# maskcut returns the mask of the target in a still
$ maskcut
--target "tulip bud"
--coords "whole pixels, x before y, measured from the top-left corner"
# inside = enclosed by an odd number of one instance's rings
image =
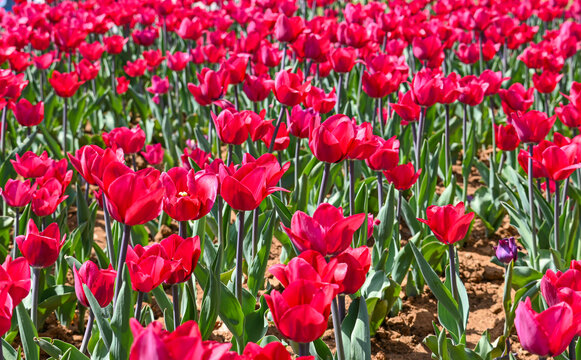
[[[509,265],[511,261],[517,261],[518,249],[514,236],[509,238],[499,240],[498,245],[494,247],[496,253],[496,257],[502,262]]]

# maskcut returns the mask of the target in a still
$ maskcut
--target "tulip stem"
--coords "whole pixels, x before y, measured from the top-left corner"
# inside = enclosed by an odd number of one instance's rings
[[[463,126],[462,143],[463,159],[463,163],[464,163],[467,157],[467,125],[468,127],[467,121],[468,113],[467,104],[463,104]],[[462,200],[465,204],[467,200],[467,193],[468,177],[463,175],[463,193]]]
[[[219,246],[223,249],[225,245],[224,243],[222,227],[222,220],[223,204],[223,200],[222,198],[219,194],[217,197],[218,208],[217,211],[217,221],[218,233],[217,235]]]
[[[383,205],[383,175],[381,171],[380,171],[378,172],[377,173],[377,181],[378,201],[378,209],[381,209]]]
[[[533,143],[529,143],[528,146],[529,153],[528,164],[528,183],[529,187],[528,191],[529,199],[529,212],[531,224],[531,228],[532,244],[531,252],[533,268],[538,268],[537,249],[536,235],[535,226],[535,212],[533,192],[534,192],[533,171]]]
[[[40,273],[41,269],[36,267],[31,267],[32,277],[32,290],[31,288],[32,293],[32,297],[31,316],[33,324],[36,330],[38,327],[38,297],[40,281]]]
[[[93,326],[95,318],[94,314],[92,310],[89,310],[89,317],[87,325],[85,331],[80,349],[81,353],[85,354],[87,350],[89,340],[91,336]],[[141,292],[138,294],[142,294]]]
[[[273,153],[276,137],[279,129],[283,118],[284,117],[285,107],[286,106],[282,105],[281,108],[277,121],[275,128],[272,135],[271,142],[268,151],[270,153]]]
[[[331,305],[332,316],[334,331],[336,346],[336,354],[338,360],[345,360],[345,356],[343,346],[341,326],[341,321],[339,315],[337,300],[338,299],[334,298]]]
[[[259,207],[255,209],[254,208],[252,215],[253,219],[252,226],[252,254],[253,258],[256,256],[258,243],[259,231],[258,224],[259,226],[259,217],[260,209]]]
[[[343,82],[343,78],[344,74],[343,73],[339,73],[338,85],[337,86],[337,91],[336,95],[337,99],[335,106],[335,113],[338,114],[340,113],[341,91]]]
[[[19,223],[20,213],[18,209],[15,209],[15,214],[14,233],[14,237],[13,246],[11,254],[12,258],[15,259],[18,255],[18,246],[16,240],[17,237],[19,233]]]
[[[322,176],[321,185],[319,193],[318,200],[317,204],[320,205],[323,201],[326,195],[326,187],[329,175],[330,169],[331,164],[326,162],[324,164],[324,168]]]
[[[242,272],[243,252],[244,230],[244,211],[239,211],[238,237],[237,238],[236,263],[236,278],[235,289],[236,297],[240,304],[242,304]]]
[[[450,175],[450,139],[450,117],[449,110],[450,112],[449,104],[445,104],[445,155],[446,177],[446,182],[447,182],[451,180]]]
[[[123,269],[126,259],[127,253],[131,232],[131,226],[126,224],[125,223],[122,240],[119,250],[119,255],[115,285],[114,302],[114,307],[116,306],[117,300],[121,287],[122,283],[122,279]]]
[[[551,200],[550,181],[550,180],[548,177],[545,179],[546,191],[546,199],[549,204],[550,204]]]
[[[3,160],[5,155],[6,129],[6,128],[7,106],[5,106],[2,110],[1,124],[0,133],[1,134],[0,141],[0,149]]]
[[[233,88],[235,105],[235,109],[238,111],[240,110],[239,107],[239,94],[238,85],[234,85]]]
[[[228,149],[227,162],[227,166],[230,166],[232,163],[233,150],[233,146],[232,144],[228,144]]]
[[[296,139],[295,152],[294,176],[294,179],[295,191],[297,190],[299,177],[300,165],[300,151],[301,139],[297,137]],[[298,193],[297,191],[297,195],[298,197]]]
[[[349,205],[350,215],[353,215],[355,210],[354,208],[355,190],[355,165],[354,160],[348,160],[349,182],[350,186],[349,187]]]
[[[420,164],[421,156],[421,150],[423,138],[424,124],[424,118],[425,114],[423,106],[420,111],[419,118],[416,141],[416,168],[421,168]]]
[[[179,326],[181,322],[180,317],[180,299],[179,292],[180,288],[179,284],[173,284],[172,287],[173,312],[174,329],[178,327]]]
[[[569,351],[568,349],[569,355],[569,360],[576,360],[576,341],[578,338],[579,337],[575,336],[569,345]]]
[[[455,253],[453,244],[449,244],[449,251],[450,273],[450,277],[453,295],[456,301],[459,301],[458,297],[458,293],[456,280],[455,259]]]
[[[343,294],[339,294],[337,297],[338,305],[339,317],[342,323],[346,315],[346,308],[345,295]]]
[[[501,156],[498,168],[498,173],[501,173],[506,157],[504,151],[503,153],[502,151]]]
[[[560,185],[559,181],[555,181],[555,186],[554,209],[554,240],[555,244],[554,245],[557,252],[559,251],[559,243],[560,231],[559,227],[560,210],[559,206],[560,204],[559,193],[559,189]],[[547,182],[547,192],[549,192],[549,185]]]
[[[309,356],[310,354],[309,347],[309,343],[299,343],[299,353],[298,355],[299,357],[304,356]]]
[[[144,293],[140,291],[137,292],[137,297],[135,311],[134,316],[136,320],[140,321],[141,309],[144,296]]]
[[[136,154],[132,154],[131,156],[132,162],[132,166],[134,171],[137,171]]]
[[[402,191],[398,191],[397,207],[396,212],[396,230],[397,232],[396,237],[397,235],[396,240],[398,248],[400,247],[400,240],[401,236],[400,232],[400,228],[399,223],[400,225],[401,212],[401,208],[403,195]]]
[[[565,182],[563,189],[561,208],[564,209],[566,205],[567,196],[569,184],[569,179],[566,179]]]
[[[63,108],[63,120],[62,118],[63,124],[63,154],[65,154],[66,156],[67,148],[67,136],[68,116],[68,100],[67,98],[63,98],[64,103]]]
[[[384,122],[385,120],[383,114],[383,98],[379,98],[377,103],[378,107],[377,109],[378,113],[380,129],[380,133],[381,137],[383,137],[385,133]]]
[[[490,118],[492,127],[491,130],[492,148],[492,152],[490,160],[490,175],[491,183],[494,187],[496,183],[495,173],[496,151],[497,151],[495,131],[495,122],[494,103],[492,97],[489,96],[488,101],[489,99],[489,109],[491,114]]]
[[[102,197],[103,209],[104,213],[104,217],[106,236],[107,246],[107,250],[111,264],[114,265],[115,263],[115,250],[112,236],[111,225],[110,215],[107,206],[107,201],[106,196],[103,192]]]

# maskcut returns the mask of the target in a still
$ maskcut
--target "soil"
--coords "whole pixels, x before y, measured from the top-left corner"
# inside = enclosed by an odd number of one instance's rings
[[[500,238],[518,235],[510,225],[508,215],[502,225],[495,233],[487,236],[485,228],[480,219],[475,218],[471,235],[463,245],[458,248],[459,264],[459,272],[468,294],[470,305],[470,315],[467,330],[467,346],[473,349],[484,332],[488,330],[492,342],[502,334],[504,323],[504,315],[502,308],[504,269],[491,262],[494,252],[493,247]],[[424,360],[431,360],[430,351],[422,342],[427,336],[433,334],[433,323],[438,321],[436,300],[427,286],[420,296],[407,297],[402,290],[402,309],[396,316],[387,318],[371,341],[373,360],[401,360],[405,359]],[[76,321],[67,328],[59,324],[54,316],[49,317],[38,335],[60,339],[80,347],[82,335],[76,325]],[[515,332],[511,336],[512,351],[520,360],[531,360],[537,358],[521,348]],[[100,246],[106,247],[103,213],[99,210],[94,239]],[[215,329],[210,339],[223,342],[231,340],[231,336],[225,325],[218,319]],[[274,239],[268,265],[278,264],[282,246],[278,240]],[[472,195],[481,184],[478,172],[474,168],[469,179],[468,195]],[[335,342],[331,321],[328,329],[322,338],[333,351]],[[177,231],[177,226],[171,228],[164,226],[159,233],[153,236],[157,241]],[[276,290],[281,284],[268,272],[266,278]],[[282,338],[272,322],[267,333]],[[404,242],[409,239],[409,230],[403,225],[401,231]],[[201,306],[203,291],[198,286],[198,306]],[[459,163],[453,170],[457,175],[461,170]],[[486,160],[488,153],[480,154],[482,160]],[[41,360],[49,357],[41,351]],[[20,344],[19,337],[14,343]],[[460,186],[463,180],[458,178]],[[444,190],[440,187],[438,193]],[[74,226],[73,219],[70,225]]]

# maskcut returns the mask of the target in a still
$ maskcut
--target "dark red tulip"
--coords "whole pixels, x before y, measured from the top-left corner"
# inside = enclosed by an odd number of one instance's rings
[[[532,78],[534,86],[539,93],[546,94],[552,93],[563,76],[563,74],[558,73],[550,71],[543,71],[540,75],[536,73],[533,74]]]
[[[307,93],[310,91],[311,87],[310,81],[303,82],[303,78],[302,73],[292,73],[289,71],[284,70],[277,73],[274,85],[274,95],[281,104],[291,107],[302,103]]]
[[[320,116],[314,109],[310,108],[306,109],[302,109],[300,105],[293,106],[289,117],[287,110],[287,117],[289,126],[288,129],[290,133],[296,137],[301,138],[308,138],[309,136],[311,124],[314,129],[319,126],[321,122]]]
[[[353,239],[353,235],[362,225],[366,218],[366,214],[356,214],[348,217],[344,217],[342,208],[337,208],[332,205],[327,203],[322,203],[315,211],[312,217],[301,211],[295,212],[292,218],[290,228],[282,227],[300,252],[308,250],[313,250],[318,252],[323,256],[339,254],[349,247]]]
[[[346,267],[345,271],[341,271],[340,278],[334,278],[333,283],[339,285],[339,293],[349,294],[353,294],[357,292],[365,282],[367,274],[371,265],[371,254],[367,246],[363,246],[355,249],[349,247],[341,253],[332,258],[336,260],[338,265],[345,264]]]
[[[520,111],[521,112],[527,111],[530,108],[534,101],[534,88],[525,89],[521,83],[515,83],[508,88],[510,89],[500,89],[498,93],[501,99],[504,112],[508,115],[514,112]]]
[[[66,233],[61,240],[60,231],[57,223],[52,223],[44,230],[40,233],[33,219],[29,219],[26,236],[21,235],[16,238],[16,242],[20,250],[30,266],[37,268],[45,268],[53,265],[58,258],[60,251],[66,239]]]
[[[66,73],[61,73],[56,70],[52,72],[52,77],[48,79],[56,93],[59,97],[68,98],[73,96],[82,84],[83,82],[79,80],[78,74],[76,72]]]
[[[427,219],[422,219],[418,218],[418,221],[422,222],[428,225],[438,240],[447,245],[453,244],[465,238],[475,214],[471,213],[465,214],[464,202],[460,202],[455,206],[451,205],[441,206],[429,206],[426,211]]]
[[[8,179],[5,185],[3,191],[0,187],[0,194],[8,206],[19,209],[24,207],[30,203],[33,195],[36,190],[37,185],[31,186],[30,180],[23,181],[11,179]]]
[[[154,44],[155,40],[159,37],[159,30],[156,28],[151,27],[141,30],[134,30],[131,35],[134,42],[139,45],[143,46],[148,47]]]
[[[89,303],[85,293],[83,285],[86,285],[101,307],[106,307],[112,301],[114,294],[114,285],[116,274],[111,265],[106,269],[100,269],[96,264],[89,260],[82,265],[80,269],[77,269],[74,265],[73,270],[75,289],[78,301],[85,307],[89,307]]]
[[[48,154],[45,150],[40,156],[31,151],[28,151],[22,155],[22,157],[16,154],[16,160],[10,160],[14,168],[17,173],[25,178],[37,178],[43,176],[46,172],[53,162],[53,160],[48,158]]]
[[[513,125],[517,133],[520,140],[525,143],[538,143],[546,137],[553,125],[556,119],[555,115],[549,117],[544,113],[536,110],[532,110],[522,114],[517,113],[509,116],[509,123]]]
[[[164,239],[160,243],[161,247],[164,249],[168,259],[173,263],[174,270],[164,282],[168,284],[175,284],[188,281],[196,266],[201,253],[200,240],[198,236],[183,238],[174,234]]]
[[[137,153],[143,149],[145,142],[145,133],[138,124],[135,128],[119,127],[112,130],[109,133],[105,132],[101,135],[106,146],[113,148],[121,148],[125,154],[132,154]]]
[[[293,282],[281,293],[274,291],[270,294],[263,295],[270,309],[275,324],[280,332],[286,337],[291,340],[303,343],[307,343],[315,340],[321,337],[327,328],[327,323],[330,312],[331,302],[337,291],[336,285],[302,280],[298,280]]]
[[[581,113],[579,109],[575,105],[570,103],[571,104],[564,105],[560,102],[559,106],[554,109],[556,115],[563,124],[571,128],[577,128],[581,126]]]
[[[248,75],[243,85],[243,91],[251,101],[256,102],[262,101],[266,99],[274,87],[274,81],[266,74],[262,74],[264,75],[258,76]]]
[[[158,217],[161,212],[164,189],[160,179],[160,175],[159,171],[152,168],[148,168],[135,172],[120,162],[111,162],[105,169],[103,173],[102,180],[98,182],[107,199],[107,207],[112,218],[124,224],[131,226],[144,224]]]
[[[144,247],[138,244],[133,249],[130,245],[128,248],[126,261],[130,276],[133,290],[147,293],[158,287],[162,282],[166,281],[175,269],[179,266],[179,262],[174,262],[168,259],[164,249],[158,242]]]
[[[400,165],[396,166],[391,169],[384,171],[383,173],[387,181],[393,184],[394,188],[400,191],[404,191],[410,189],[417,181],[421,173],[422,169],[420,169],[416,172],[412,163],[407,163]]]
[[[502,125],[498,125],[494,125],[496,144],[498,148],[504,151],[512,151],[516,149],[520,145],[520,140],[514,127],[512,124]]]
[[[163,201],[163,209],[170,217],[178,221],[198,220],[210,212],[216,199],[218,188],[218,182],[215,176],[202,171],[197,173],[192,170],[188,170],[182,167],[177,167],[169,170],[161,175],[161,180],[165,188],[165,195]]]

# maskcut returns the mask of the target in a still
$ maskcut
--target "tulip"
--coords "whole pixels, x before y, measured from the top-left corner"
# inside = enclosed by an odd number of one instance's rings
[[[539,93],[546,94],[552,93],[563,76],[563,74],[558,73],[550,71],[543,71],[540,75],[536,73],[532,76],[533,83],[535,87]],[[545,111],[549,111],[546,108]]]
[[[339,292],[343,294],[355,294],[361,287],[364,283],[371,264],[371,254],[367,246],[363,246],[355,249],[348,247],[345,251],[332,258],[337,261],[338,267],[342,264],[346,265],[346,269],[338,272],[336,270],[333,282],[339,286]],[[339,278],[335,277],[339,274]]]
[[[435,35],[431,35],[424,38],[416,37],[413,40],[412,45],[412,49],[414,56],[420,60],[421,62],[425,62],[427,67],[434,68],[440,67],[444,59],[444,54],[442,44],[439,37]]]
[[[127,264],[131,280],[131,284],[134,291],[146,293],[151,291],[169,278],[172,273],[179,264],[168,259],[164,249],[160,244],[155,243],[145,248],[138,244],[135,248],[129,247],[127,257]]]
[[[76,72],[66,73],[61,73],[55,70],[52,75],[49,81],[58,96],[64,98],[68,98],[73,96],[82,84],[83,82],[79,80],[78,74]]]
[[[242,355],[242,359],[278,360],[292,360],[291,356],[282,343],[278,342],[272,342],[267,344],[263,348],[256,344],[249,342],[246,346]],[[310,356],[301,356],[296,359],[299,360],[314,360],[314,357]],[[308,348],[306,352],[308,355]],[[299,345],[303,345],[302,343]]]
[[[399,96],[398,102],[391,105],[393,109],[402,119],[402,125],[406,125],[410,122],[414,122],[418,120],[420,115],[421,107],[414,102],[412,93],[413,92],[409,91],[404,94],[400,93]]]
[[[274,87],[274,81],[266,74],[264,74],[259,76],[247,75],[245,81],[243,85],[243,91],[252,102],[259,102],[265,100],[268,96]]]
[[[123,76],[121,76],[116,78],[116,93],[120,95],[123,94],[128,91],[128,90],[130,83],[129,79],[128,79]]]
[[[302,73],[295,74],[284,70],[277,73],[274,85],[274,92],[275,96],[280,103],[287,106],[292,107],[303,102],[306,95],[311,89],[310,81],[303,82]]]
[[[8,179],[3,190],[0,187],[0,194],[8,206],[19,209],[23,208],[31,202],[33,194],[36,191],[37,185],[32,186],[30,180],[23,181],[11,179]]]
[[[133,41],[138,45],[148,47],[152,45],[159,36],[159,30],[156,28],[149,27],[151,28],[146,28],[142,30],[134,30],[131,34]]]
[[[520,140],[525,143],[538,143],[546,137],[553,125],[556,119],[556,116],[549,117],[544,113],[536,110],[532,110],[521,115],[517,114],[509,117],[509,123],[513,125]]]
[[[16,160],[10,160],[14,168],[17,173],[25,178],[36,178],[40,177],[45,174],[48,169],[53,161],[53,160],[48,158],[48,154],[45,150],[40,156],[31,151],[28,151],[21,156],[16,153]]]
[[[518,161],[523,170],[527,173],[529,173],[529,168],[528,161],[530,160],[532,164],[532,178],[545,178],[549,176],[547,170],[542,162],[542,155],[545,150],[550,147],[554,145],[554,144],[547,140],[543,140],[537,145],[533,145],[532,157],[530,153],[523,149],[520,150],[518,156]]]
[[[82,59],[75,67],[81,81],[84,82],[92,80],[97,77],[100,70],[100,62],[98,61],[92,63],[86,59]]]
[[[176,32],[182,39],[187,40],[197,40],[202,34],[202,30],[203,30],[201,22],[197,21],[192,21],[190,18],[186,17],[182,19],[182,20],[179,26],[176,31]]]
[[[156,143],[158,144],[150,145],[146,145],[145,149],[147,150],[141,152],[141,154],[147,162],[151,165],[155,165],[159,164],[163,162],[164,153],[164,149],[162,148],[161,143]]]
[[[345,278],[347,269],[347,264],[337,266],[338,262],[335,257],[331,258],[329,262],[318,252],[311,250],[307,250],[302,252],[296,257],[290,260],[287,265],[280,264],[276,264],[269,267],[269,272],[275,276],[275,278],[281,282],[282,286],[287,287],[294,282],[302,280],[327,283],[331,283],[334,278],[338,278],[340,282]]]
[[[133,62],[127,61],[127,63],[123,68],[126,74],[130,77],[138,77],[143,76],[145,72],[147,67],[147,63],[145,59],[138,59]]]
[[[366,46],[369,41],[369,37],[367,33],[367,29],[360,24],[354,23],[348,24],[342,21],[337,28],[336,36],[339,43],[346,46],[355,48],[360,49]]]
[[[42,122],[44,118],[44,103],[41,101],[36,104],[37,105],[32,105],[26,98],[22,98],[15,104],[14,111],[14,115],[17,121],[20,125],[29,127],[36,126]]]
[[[418,218],[419,221],[428,225],[438,240],[444,244],[451,245],[465,238],[475,214],[473,213],[465,214],[464,202],[460,202],[455,206],[451,205],[441,206],[429,206],[426,211],[427,219],[422,219]]]
[[[190,163],[190,159],[201,169],[205,169],[206,165],[210,163],[209,159],[211,156],[211,154],[205,152],[197,147],[194,148],[185,148],[183,153],[180,158],[182,162],[182,166],[188,170],[193,169]]]
[[[573,128],[579,128],[581,125],[581,113],[575,105],[570,103],[571,104],[564,105],[560,102],[560,106],[554,109],[556,115],[562,123],[568,127]]]
[[[494,126],[496,142],[498,148],[504,151],[512,151],[516,149],[520,145],[520,140],[517,134],[516,130],[512,124],[508,124],[506,125],[496,125]]]
[[[202,171],[197,173],[192,170],[188,170],[182,167],[177,167],[169,170],[161,175],[161,181],[165,189],[165,194],[163,200],[163,209],[170,217],[178,221],[198,220],[210,212],[216,199],[218,187],[218,182],[215,176]]]
[[[21,235],[16,238],[17,243],[19,248],[31,267],[36,268],[45,268],[54,264],[58,258],[61,249],[66,239],[66,233],[61,240],[58,224],[54,223],[50,224],[47,228],[40,233],[32,218],[29,222],[26,236]]]
[[[390,72],[386,73],[380,72],[368,73],[370,72],[365,71],[363,75],[362,80],[363,91],[369,96],[377,99],[382,98],[396,91],[399,86],[401,82],[401,78],[399,73],[395,72]]]
[[[500,89],[498,92],[502,102],[502,106],[504,111],[507,116],[512,113],[520,111],[521,112],[527,111],[530,108],[534,101],[534,88],[525,89],[523,85],[519,83],[515,83],[508,88],[510,89]]]
[[[248,128],[245,126],[245,122],[240,113],[231,111],[225,108],[217,117],[213,112],[211,114],[218,136],[222,142],[227,143],[225,144],[239,145],[243,144],[248,138],[249,134]]]
[[[501,72],[495,72],[487,69],[480,74],[479,78],[481,82],[488,85],[485,92],[485,96],[490,96],[498,93],[500,89],[501,84],[505,81],[510,79],[509,77],[503,78]]]
[[[127,39],[120,35],[113,35],[109,37],[104,37],[103,40],[107,53],[114,55],[120,54],[123,50],[124,45],[127,43],[128,39]]]
[[[416,104],[425,107],[429,107],[440,101],[443,89],[443,83],[441,75],[435,71],[427,69],[422,69],[415,74],[412,80],[411,87],[412,98]]]
[[[80,54],[90,62],[94,62],[100,59],[102,55],[105,50],[105,48],[102,44],[97,41],[90,43],[84,42],[80,44],[79,49]]]
[[[2,287],[0,290],[0,304],[3,304],[0,307],[0,333],[2,336],[8,332],[11,329],[13,308],[15,308],[14,303],[9,293],[9,287]]]
[[[542,356],[556,356],[562,354],[575,336],[576,325],[573,321],[573,311],[570,305],[564,302],[552,306],[540,313],[536,313],[532,308],[530,297],[518,305],[515,316],[514,322],[520,342],[524,349],[532,353]]]
[[[151,93],[156,95],[165,94],[169,91],[171,86],[170,86],[168,77],[162,78],[156,75],[155,74],[152,78],[152,82],[151,86],[146,88],[147,91]]]
[[[102,137],[106,146],[114,148],[118,147],[122,149],[125,154],[135,154],[143,149],[145,142],[145,132],[141,129],[140,125],[133,128],[121,127],[115,128],[108,133],[103,131]]]
[[[395,189],[399,190],[401,192],[410,189],[417,181],[421,173],[422,169],[420,169],[416,172],[412,163],[408,163],[399,165],[382,172],[388,182],[392,183]]]
[[[516,261],[518,256],[518,247],[514,238],[515,237],[509,237],[511,238],[500,239],[497,246],[494,247],[496,257],[500,261],[505,264],[509,264],[513,261]]]
[[[335,163],[344,160],[348,154],[354,139],[356,130],[353,121],[347,116],[341,114],[337,114],[330,117],[318,126],[311,128],[311,134],[309,138],[309,147],[314,155],[319,161],[323,161],[329,163]]]
[[[308,108],[313,108],[317,112],[321,114],[325,114],[331,111],[334,107],[338,99],[334,88],[328,95],[323,90],[313,86],[310,91],[306,95],[304,101],[304,106]]]
[[[332,65],[334,71],[338,73],[349,73],[352,69],[355,63],[356,57],[356,53],[354,48],[348,47],[340,47],[331,52],[329,59]]]
[[[305,26],[303,19],[299,16],[291,17],[290,18],[283,14],[280,14],[278,17],[274,26],[274,36],[278,41],[288,43],[292,43],[298,36],[303,30]]]
[[[303,343],[308,343],[317,339],[322,336],[327,327],[327,322],[330,312],[331,302],[337,290],[337,285],[327,284],[304,280],[298,280],[293,282],[281,293],[275,291],[264,296],[272,315],[275,324],[280,332],[286,337],[291,340]]]
[[[250,136],[250,139],[254,142],[259,140],[266,136],[268,132],[273,130],[274,126],[272,123],[273,120],[265,120],[266,111],[264,109],[258,114],[252,111],[246,110],[239,113],[244,122]]]
[[[375,152],[365,159],[367,166],[373,170],[378,171],[387,170],[391,169],[397,165],[399,161],[399,140],[397,140],[396,136],[394,136],[387,140],[377,137],[377,139],[380,145],[376,148]]]
[[[197,74],[199,85],[197,86],[191,83],[187,83],[187,88],[201,106],[205,106],[209,105],[223,97],[227,90],[228,84],[227,79],[220,74],[205,67],[202,71]]]
[[[486,83],[482,83],[478,78],[472,75],[469,75],[459,80],[459,93],[458,100],[462,103],[473,107],[479,105],[483,101],[485,92],[488,86]]]
[[[169,69],[176,72],[183,71],[191,60],[191,54],[178,51],[172,54],[168,51],[166,51],[167,64]]]
[[[302,252],[310,249],[318,252],[323,256],[340,254],[352,243],[354,233],[359,229],[364,222],[365,218],[365,214],[356,214],[348,217],[344,217],[342,208],[337,208],[327,203],[323,203],[314,211],[312,218],[302,211],[298,211],[293,215],[290,228],[282,227],[300,252]]]
[[[26,259],[22,257],[14,259],[10,256],[9,255],[0,267],[0,281],[5,282],[6,286],[2,288],[7,288],[14,308],[21,303],[23,299],[29,295],[31,287],[31,276],[30,267]]]
[[[290,116],[287,113],[288,123],[288,129],[291,134],[298,138],[308,138],[311,124],[313,124],[313,129],[320,125],[321,121],[320,115],[312,108],[304,109],[304,110],[298,105],[293,107],[291,111]]]
[[[63,186],[57,179],[53,178],[47,181],[33,194],[31,204],[32,211],[38,216],[42,217],[51,215],[55,212],[57,207],[69,196],[67,195],[63,195]]]

